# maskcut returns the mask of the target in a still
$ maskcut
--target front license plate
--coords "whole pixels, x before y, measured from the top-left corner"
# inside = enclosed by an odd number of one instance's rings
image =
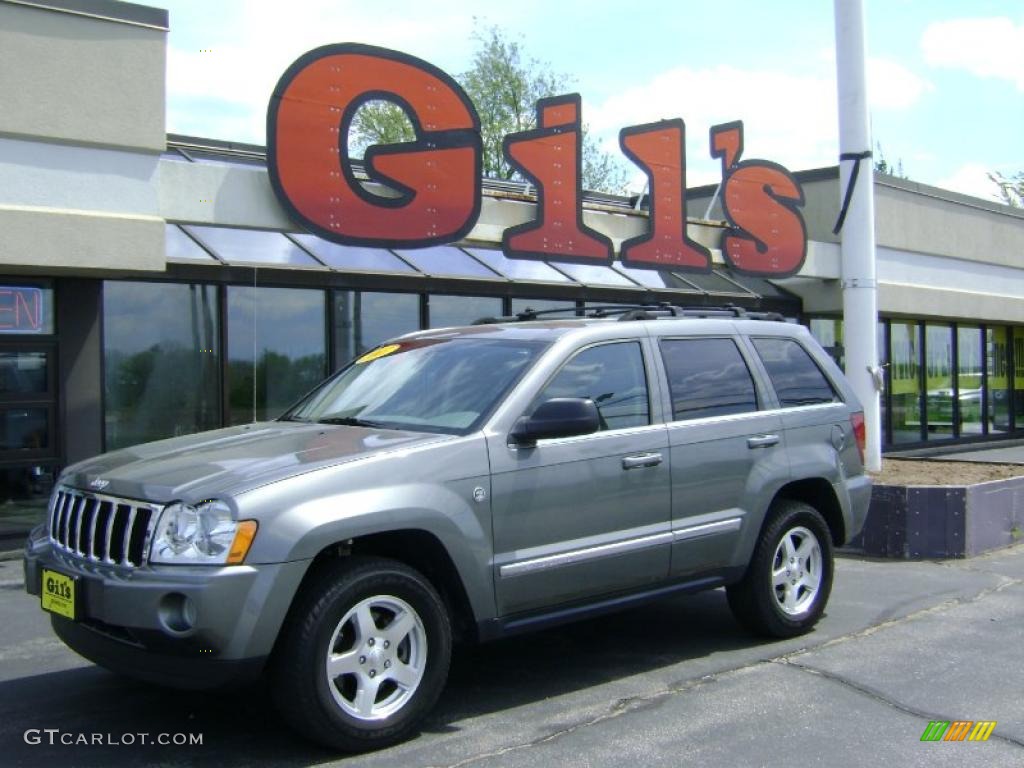
[[[43,568],[41,578],[41,607],[45,610],[73,620],[77,617],[76,609],[79,596],[77,592],[78,582],[77,578],[69,576]]]

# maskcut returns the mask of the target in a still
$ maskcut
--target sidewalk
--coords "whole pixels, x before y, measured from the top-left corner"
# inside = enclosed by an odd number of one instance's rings
[[[937,446],[903,452],[899,451],[887,453],[882,458],[914,458],[959,461],[969,461],[999,463],[1024,464],[1024,441],[1012,440],[1004,443],[969,446],[961,445]]]

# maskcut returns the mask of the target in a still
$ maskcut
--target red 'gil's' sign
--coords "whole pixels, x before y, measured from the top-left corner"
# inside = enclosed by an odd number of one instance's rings
[[[267,117],[269,177],[280,200],[297,222],[316,234],[342,244],[415,249],[455,241],[469,234],[479,216],[481,201],[481,143],[479,118],[468,96],[452,78],[429,63],[396,51],[358,44],[337,44],[316,49],[299,58],[282,76],[271,98]],[[503,149],[506,159],[538,188],[535,220],[505,230],[502,245],[508,257],[564,260],[608,264],[614,257],[612,240],[583,223],[581,179],[581,113],[578,93],[539,100],[536,128],[504,137]],[[806,228],[799,208],[805,202],[800,186],[785,167],[763,160],[743,160],[743,123],[735,122],[711,127],[711,155],[722,159],[722,205],[729,226],[722,240],[722,255],[733,268],[746,274],[780,276],[798,273],[806,253]],[[623,242],[619,256],[627,266],[705,272],[711,270],[710,250],[687,237],[686,220],[685,126],[681,118],[623,128],[618,139],[625,155],[648,175],[651,202],[649,232]],[[348,152],[348,135],[355,113],[367,101],[384,99],[400,105],[413,125],[417,139],[411,142],[369,147],[363,163],[368,176],[394,190],[390,197],[373,194],[356,179]]]

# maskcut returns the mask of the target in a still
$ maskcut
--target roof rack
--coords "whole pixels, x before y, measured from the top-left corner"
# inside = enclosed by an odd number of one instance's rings
[[[736,305],[714,306],[698,306],[684,307],[662,302],[655,304],[620,305],[605,305],[591,306],[581,309],[574,307],[540,310],[528,308],[512,316],[482,317],[475,321],[473,325],[534,321],[546,316],[570,313],[574,316],[590,318],[606,318],[617,316],[619,321],[653,320],[662,317],[679,317],[702,318],[731,317],[746,319],[772,321],[785,321],[784,317],[777,312],[749,311]]]

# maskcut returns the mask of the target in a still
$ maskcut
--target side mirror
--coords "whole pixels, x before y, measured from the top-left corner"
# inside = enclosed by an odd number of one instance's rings
[[[540,439],[567,437],[593,433],[600,429],[600,419],[596,405],[591,399],[577,398],[554,398],[541,403],[531,415],[522,417],[513,428],[510,434],[511,440],[517,444],[531,444]]]

